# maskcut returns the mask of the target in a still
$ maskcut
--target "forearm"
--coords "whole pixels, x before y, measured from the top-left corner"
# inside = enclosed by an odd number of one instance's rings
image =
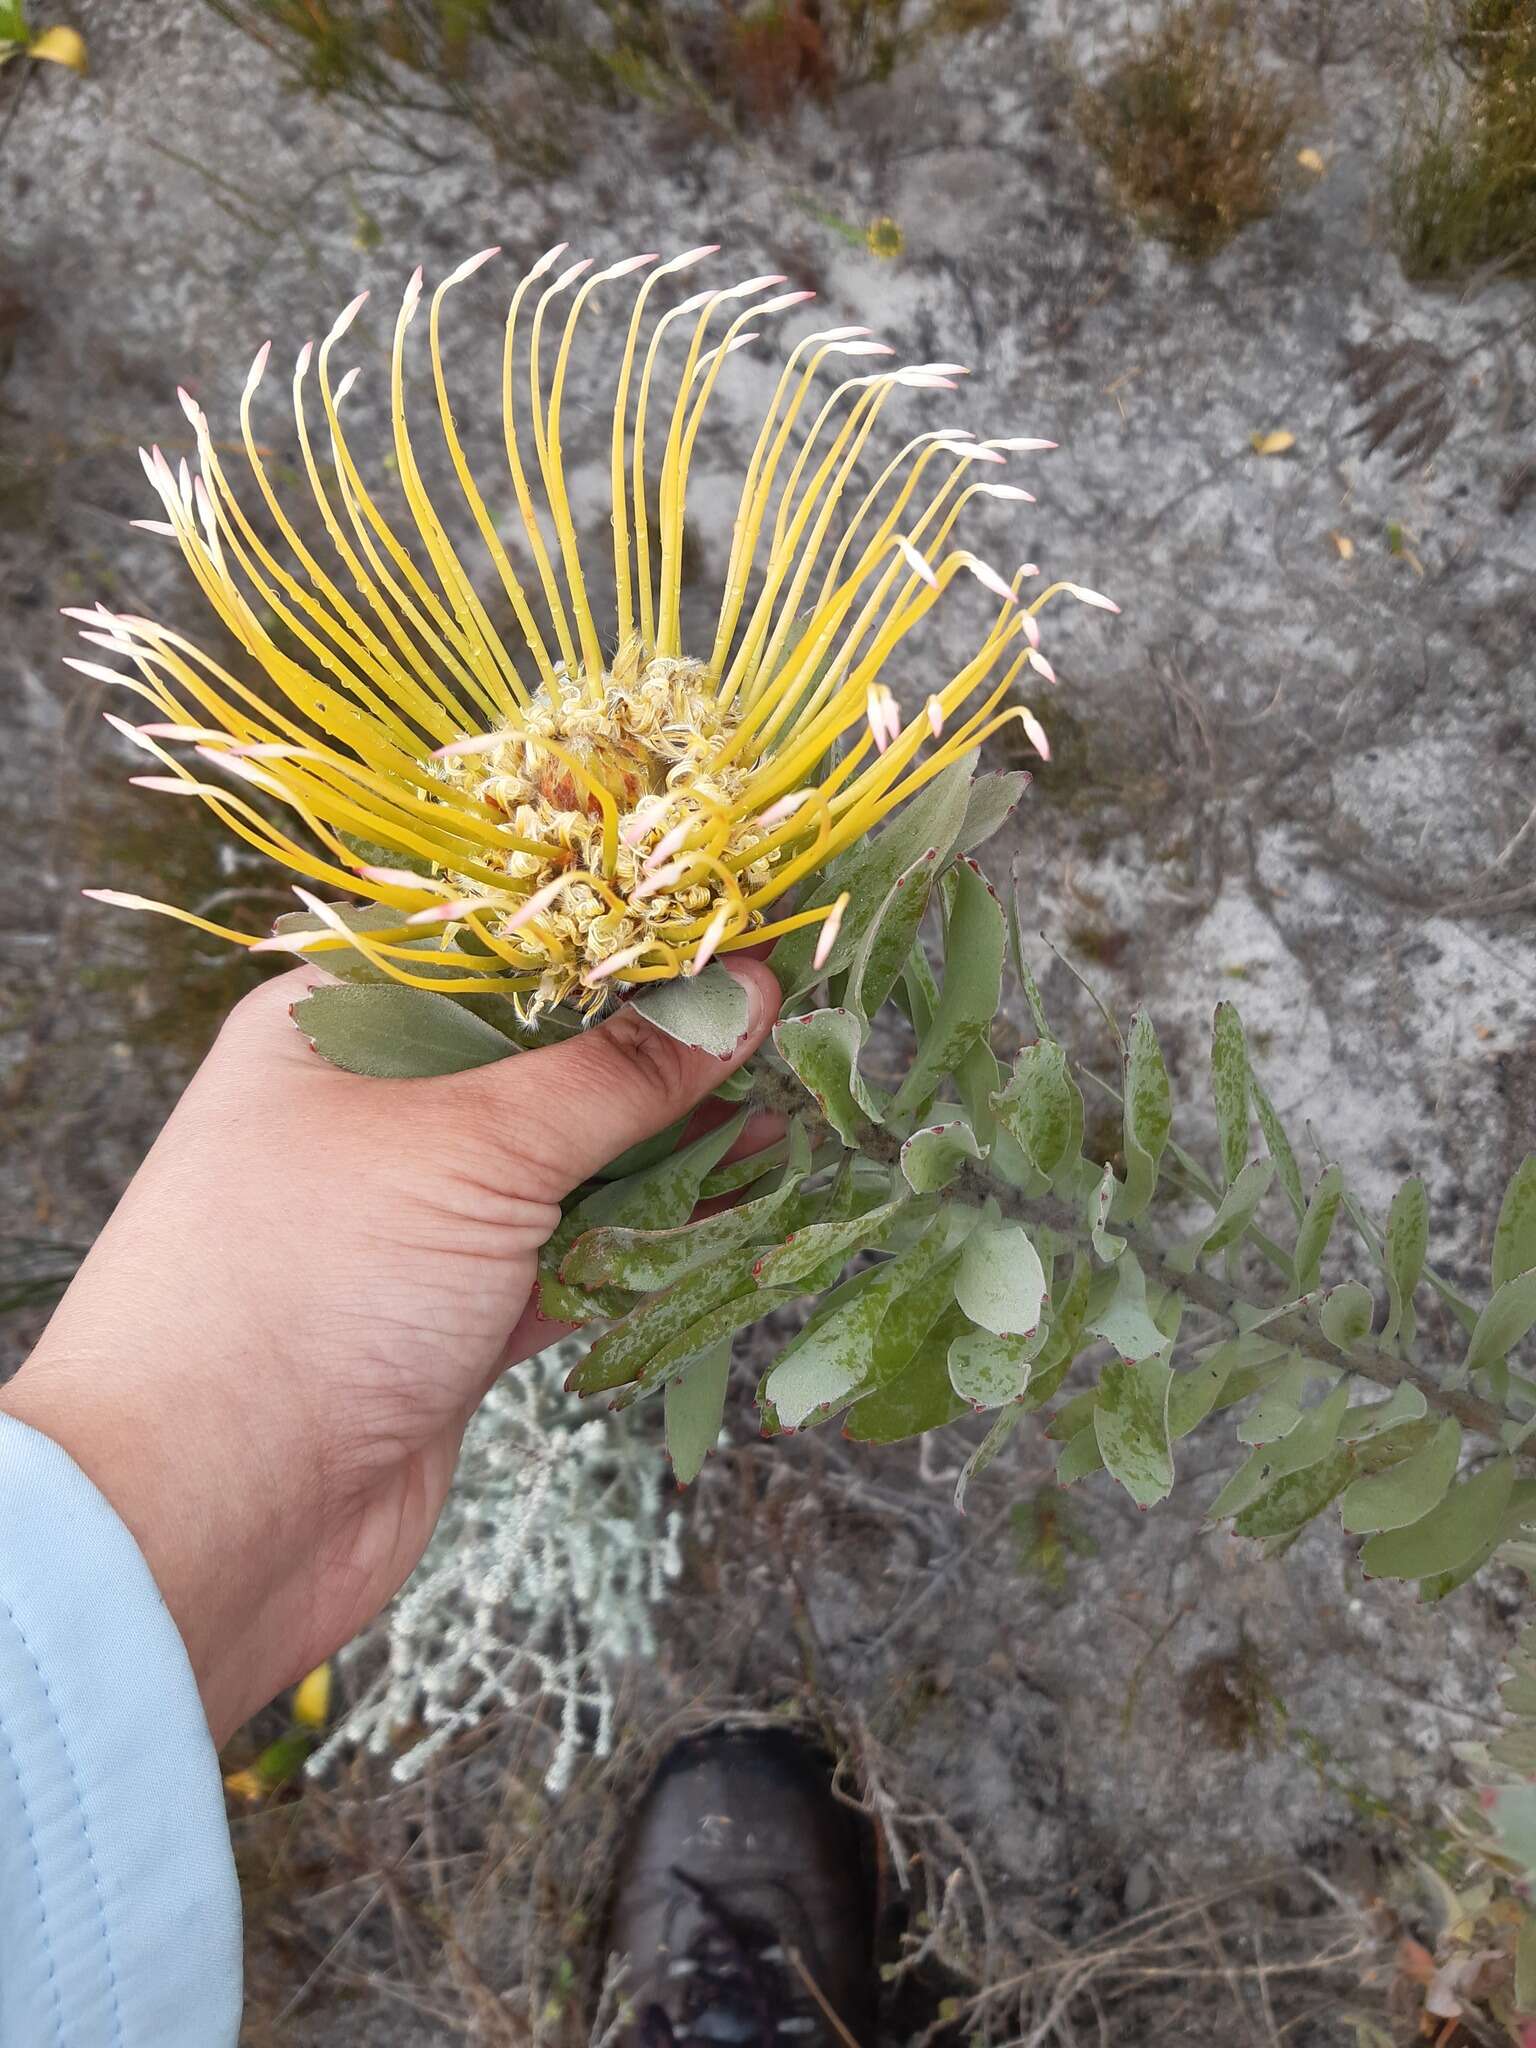
[[[27,1367],[0,1395],[0,1425],[8,1419],[49,1439],[74,1463],[116,1513],[146,1566],[196,1680],[210,1726],[223,1738],[239,1720],[227,1703],[233,1687],[224,1672],[221,1651],[238,1622],[238,1606],[257,1610],[263,1588],[220,1581],[207,1567],[227,1551],[207,1525],[207,1514],[187,1492],[175,1442],[163,1431],[141,1428],[127,1405],[103,1417],[70,1384],[71,1376],[54,1374],[43,1359]],[[61,1540],[68,1542],[67,1524],[60,1528]]]
[[[283,1681],[264,1677],[272,1652],[266,1639],[295,1555],[313,1547],[311,1505],[317,1490],[299,1456],[285,1456],[279,1476],[259,1413],[260,1390],[233,1360],[226,1371],[175,1370],[178,1356],[201,1364],[210,1347],[207,1334],[183,1328],[177,1303],[134,1302],[122,1281],[129,1261],[112,1239],[122,1228],[115,1218],[58,1309],[32,1357],[0,1392],[0,1411],[58,1444],[106,1500],[131,1535],[182,1638],[215,1738],[221,1741]]]

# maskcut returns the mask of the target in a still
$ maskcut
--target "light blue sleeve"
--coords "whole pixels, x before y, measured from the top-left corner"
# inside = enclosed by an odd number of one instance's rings
[[[105,1499],[58,1444],[0,1414],[0,2048],[234,2048],[241,2006],[240,1905],[216,1756],[183,1643],[136,1543]]]

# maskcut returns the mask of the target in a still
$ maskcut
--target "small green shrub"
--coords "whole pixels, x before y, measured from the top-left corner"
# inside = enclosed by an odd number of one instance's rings
[[[1484,268],[1519,274],[1536,273],[1536,0],[1458,0],[1449,47],[1465,77],[1458,90],[1448,72],[1440,77],[1432,109],[1421,108],[1393,170],[1392,201],[1399,258],[1408,277],[1449,280]]]
[[[1219,0],[1196,0],[1175,9],[1131,51],[1101,86],[1081,91],[1078,111],[1085,135],[1108,168],[1122,202],[1144,228],[1190,258],[1209,256],[1245,227],[1273,211],[1282,193],[1282,154],[1298,113],[1297,103],[1257,66],[1251,35],[1234,7]]]

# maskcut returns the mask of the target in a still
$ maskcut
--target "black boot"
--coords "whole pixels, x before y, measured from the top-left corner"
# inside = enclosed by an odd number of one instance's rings
[[[636,1821],[621,1862],[607,1946],[628,1963],[619,1994],[634,2013],[625,2048],[871,2048],[874,2001],[874,1906],[866,1827],[861,1816],[833,1798],[826,1762],[785,1731],[717,1731],[679,1745],[666,1758]]]

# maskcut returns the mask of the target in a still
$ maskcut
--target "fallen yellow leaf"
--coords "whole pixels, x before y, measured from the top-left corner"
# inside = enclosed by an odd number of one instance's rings
[[[1296,161],[1299,166],[1318,176],[1325,174],[1326,166],[1324,159],[1316,149],[1308,147],[1297,151]]]
[[[87,51],[84,39],[76,29],[63,26],[54,26],[43,30],[29,43],[27,53],[32,59],[60,64],[82,75],[87,71]]]
[[[332,1677],[330,1664],[326,1662],[312,1670],[295,1689],[292,1702],[292,1717],[295,1724],[301,1727],[320,1729],[325,1727],[329,1715]]]
[[[1330,537],[1341,559],[1348,561],[1353,559],[1355,552],[1355,544],[1349,536],[1336,529],[1330,531]]]
[[[1251,444],[1255,453],[1265,457],[1281,455],[1292,449],[1296,444],[1294,434],[1286,430],[1278,429],[1265,433],[1254,433],[1251,437]]]

